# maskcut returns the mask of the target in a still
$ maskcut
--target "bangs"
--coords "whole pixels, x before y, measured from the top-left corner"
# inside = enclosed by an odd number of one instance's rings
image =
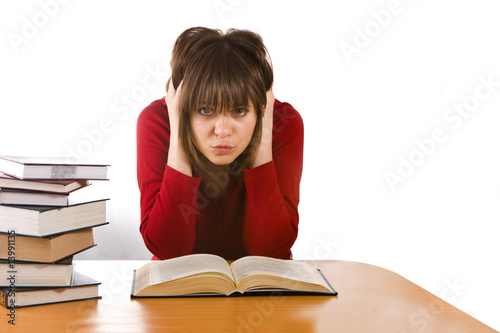
[[[235,53],[230,56],[226,53],[218,54],[217,50],[210,50],[215,52],[207,52],[204,56],[198,57],[189,70],[185,72],[184,83],[187,91],[192,92],[187,96],[186,105],[190,113],[195,112],[204,106],[224,113],[239,107],[248,108],[250,101],[256,110],[260,110],[265,101],[265,90],[262,84],[262,76],[257,67],[253,68],[248,63],[248,59],[244,59],[241,54]]]

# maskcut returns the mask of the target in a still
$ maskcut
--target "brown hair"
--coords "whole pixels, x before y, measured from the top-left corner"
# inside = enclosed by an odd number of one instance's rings
[[[192,131],[190,124],[190,115],[202,106],[225,112],[234,107],[247,107],[250,101],[257,114],[257,120],[252,138],[246,150],[232,162],[229,169],[235,174],[239,174],[254,158],[261,140],[262,123],[266,102],[266,92],[271,88],[273,81],[273,72],[270,58],[261,38],[258,34],[245,30],[229,29],[225,34],[220,30],[199,27],[195,27],[186,30],[179,36],[174,45],[172,53],[171,64],[172,73],[171,78],[175,90],[183,80],[182,94],[179,103],[179,137],[183,147],[195,171],[203,175],[203,171],[201,165],[202,155],[194,145]]]

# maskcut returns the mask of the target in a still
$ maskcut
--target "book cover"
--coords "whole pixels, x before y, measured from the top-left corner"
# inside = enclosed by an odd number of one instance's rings
[[[67,287],[47,288],[16,288],[14,292],[8,288],[0,288],[0,304],[7,308],[15,308],[31,306],[66,302],[91,299],[98,299],[102,298],[98,294],[98,287],[101,283],[75,270],[71,285]]]
[[[67,179],[107,180],[107,173],[109,165],[103,164],[73,163],[69,162],[65,157],[40,157],[18,156],[0,156],[0,172],[21,179]]]
[[[69,194],[48,193],[37,191],[20,190],[0,188],[0,204],[15,205],[29,205],[52,206],[67,206],[69,203]]]

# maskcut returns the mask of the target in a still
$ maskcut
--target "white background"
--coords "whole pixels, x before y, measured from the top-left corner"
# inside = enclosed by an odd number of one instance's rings
[[[96,229],[97,247],[77,257],[81,259],[150,259],[139,233],[139,199],[135,170],[135,125],[138,114],[150,102],[164,95],[163,83],[169,75],[170,50],[177,36],[186,28],[199,25],[225,30],[230,27],[252,30],[261,34],[270,52],[275,70],[275,97],[290,103],[301,113],[305,126],[305,150],[300,209],[300,233],[293,250],[295,259],[336,259],[366,262],[395,271],[494,328],[500,330],[499,208],[500,190],[499,122],[500,90],[500,59],[498,7],[495,1],[432,1],[428,0],[372,1],[262,1],[238,0],[178,1],[3,1],[0,5],[1,48],[0,77],[0,155],[66,156],[74,151],[83,158],[111,164],[109,182],[98,182],[76,194],[76,199],[110,197],[109,225]],[[385,176],[389,172],[401,177],[392,189]],[[471,110],[459,116],[452,107],[465,105]],[[421,332],[425,326],[409,324],[408,332]],[[439,142],[429,143],[436,131],[440,133]],[[493,81],[487,88],[480,79]]]

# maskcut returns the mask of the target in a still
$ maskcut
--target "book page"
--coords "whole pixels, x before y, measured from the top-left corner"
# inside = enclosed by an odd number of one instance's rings
[[[162,261],[153,261],[149,263],[149,284],[152,285],[174,280],[193,275],[203,273],[218,273],[226,275],[232,281],[232,273],[226,261],[222,258],[218,256],[209,254],[194,254]]]
[[[321,276],[316,269],[309,264],[304,262],[299,262],[291,260],[284,260],[272,258],[256,256],[250,256],[239,259],[232,263],[231,267],[236,281],[238,283],[243,279],[251,275],[270,275],[309,283],[325,285],[324,279]]]

